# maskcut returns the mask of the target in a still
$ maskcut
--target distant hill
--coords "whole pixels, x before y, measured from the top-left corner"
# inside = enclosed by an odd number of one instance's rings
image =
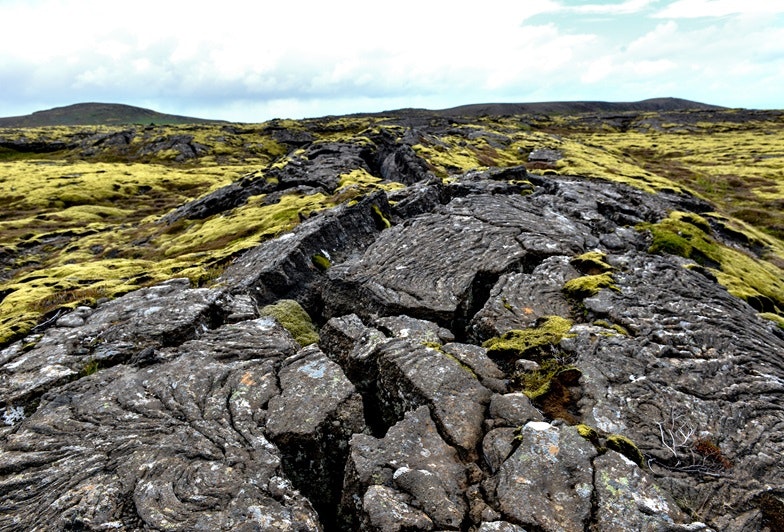
[[[586,113],[658,112],[692,110],[715,110],[726,109],[722,107],[683,99],[666,97],[649,99],[636,102],[574,101],[522,103],[490,103],[472,104],[438,110],[416,109],[404,109],[387,111],[379,113],[364,113],[354,116],[385,116],[414,117],[422,115],[430,116],[435,115],[447,117],[497,116],[527,114],[559,114],[568,115]]]
[[[72,105],[35,112],[29,115],[12,117],[0,118],[0,127],[31,127],[54,126],[89,125],[155,124],[160,125],[207,123],[214,123],[219,121],[160,113],[152,110],[123,104],[101,103],[81,103]]]
[[[692,110],[715,110],[722,109],[722,107],[678,98],[655,98],[634,102],[575,101],[557,102],[477,104],[460,106],[439,111],[440,114],[465,116],[488,115],[539,114],[570,114],[602,112],[650,112]]]

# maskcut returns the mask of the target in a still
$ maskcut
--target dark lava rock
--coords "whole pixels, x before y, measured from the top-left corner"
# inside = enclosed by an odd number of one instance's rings
[[[566,256],[547,258],[530,273],[511,273],[502,275],[492,289],[484,307],[475,314],[469,325],[469,336],[475,340],[481,342],[510,330],[533,326],[539,318],[555,315],[568,316],[571,312],[571,306],[562,289],[567,281],[580,275],[570,264]]]
[[[223,292],[206,289],[189,289],[188,279],[176,279],[159,285],[139,290],[106,304],[97,310],[80,308],[58,320],[57,326],[13,344],[0,352],[0,406],[24,403],[57,385],[66,383],[84,373],[89,363],[106,366],[128,361],[134,355],[148,348],[159,348],[184,342],[209,330],[220,317]]]
[[[371,243],[379,233],[376,210],[383,214],[389,215],[389,207],[385,194],[378,193],[367,196],[353,205],[344,204],[299,225],[291,232],[267,242],[248,252],[227,268],[221,278],[236,293],[250,294],[260,306],[283,298],[298,299],[308,312],[321,307],[321,294],[318,285],[326,274],[314,264],[314,257],[318,254],[328,258],[333,264],[345,260],[347,256]]]
[[[297,492],[282,467],[280,453],[265,435],[264,423],[268,401],[280,393],[276,375],[276,357],[248,359],[213,357],[208,342],[199,346],[185,344],[174,360],[141,369],[118,365],[47,393],[35,413],[15,431],[5,437],[0,462],[3,498],[0,529],[154,529],[226,530],[252,526],[258,529],[319,530],[319,518],[309,502]],[[261,340],[269,345],[273,334],[285,345],[292,341],[270,321],[261,320],[251,326]]]
[[[578,530],[587,527],[591,516],[591,500],[594,488],[593,483],[594,472],[591,463],[597,452],[593,445],[582,437],[571,427],[559,428],[544,422],[530,422],[523,427],[520,434],[520,446],[501,465],[495,483],[495,490],[501,513],[513,522],[543,530]]]
[[[461,367],[459,363],[439,350],[405,341],[390,341],[379,348],[377,355],[378,393],[384,409],[392,416],[401,417],[403,413],[424,404],[430,407],[434,418],[446,440],[469,456],[473,456],[482,435],[482,424],[491,393],[481,385],[472,371]]]
[[[425,406],[410,412],[380,440],[367,435],[357,435],[352,438],[344,485],[343,516],[354,521],[357,530],[388,529],[389,510],[381,512],[379,507],[397,507],[414,530],[458,529],[467,509],[463,494],[467,486],[466,472],[456,450],[445,443]]]
[[[270,135],[301,149],[276,170],[277,183],[257,173],[173,212],[164,222],[208,216],[241,205],[249,195],[321,190],[333,193],[344,172],[357,169],[410,186],[389,194],[380,189],[303,220],[297,228],[235,258],[213,288],[193,288],[183,279],[141,289],[97,306],[59,314],[0,352],[0,530],[460,530],[465,532],[579,530],[775,530],[780,527],[784,481],[781,397],[784,393],[784,333],[683,258],[649,254],[650,236],[635,226],[664,219],[670,210],[706,211],[704,202],[672,193],[652,195],[620,185],[571,177],[529,175],[523,167],[474,171],[442,182],[434,179],[410,145],[435,138],[427,128],[453,129],[452,121],[413,114],[399,140],[369,131],[366,140],[318,142],[309,133],[289,134],[271,124]],[[304,348],[274,318],[260,317],[258,308],[283,299],[298,301],[318,328],[318,342]],[[585,252],[598,252],[606,263],[604,283],[583,291],[564,290],[569,283],[591,274]],[[184,138],[161,139],[161,149],[199,148]],[[512,330],[517,346],[481,343]],[[562,333],[541,335],[557,315]],[[719,237],[740,250],[747,244],[723,232]],[[503,138],[487,137],[488,144],[503,145]]]

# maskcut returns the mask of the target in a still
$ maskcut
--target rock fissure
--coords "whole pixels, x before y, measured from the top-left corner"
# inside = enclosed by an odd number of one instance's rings
[[[557,175],[531,175],[523,165],[464,171],[458,161],[487,161],[512,145],[502,132],[478,131],[457,120],[412,121],[413,129],[393,129],[379,121],[349,133],[333,123],[322,138],[276,126],[268,131],[284,145],[268,167],[170,212],[164,223],[202,220],[246,206],[254,195],[273,205],[287,194],[323,194],[330,208],[300,218],[296,226],[236,256],[208,287],[194,288],[185,278],[156,284],[96,305],[65,312],[0,350],[0,528],[362,531],[459,530],[464,532],[586,530],[763,530],[777,524],[784,474],[778,459],[781,451],[784,333],[753,311],[762,299],[751,292],[744,302],[717,283],[731,273],[720,252],[704,247],[706,260],[675,244],[653,248],[657,232],[686,223],[693,239],[755,253],[760,247],[699,217],[711,206],[675,192],[649,193],[621,184]],[[154,147],[198,157],[202,141],[187,137],[155,138]]]

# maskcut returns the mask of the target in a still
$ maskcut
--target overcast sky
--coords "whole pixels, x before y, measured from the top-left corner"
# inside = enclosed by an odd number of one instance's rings
[[[730,107],[784,109],[784,0],[505,0],[459,1],[397,0],[393,2],[334,0],[253,1],[141,0],[120,3],[103,0],[0,0],[0,116],[21,115],[53,107],[88,101],[123,103],[175,114],[249,122],[279,117],[296,118],[413,107],[440,109],[469,103],[580,100],[631,101],[670,95]]]

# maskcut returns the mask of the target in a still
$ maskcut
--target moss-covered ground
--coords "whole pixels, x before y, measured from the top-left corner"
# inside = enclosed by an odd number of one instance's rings
[[[0,129],[0,345],[27,332],[61,308],[87,304],[176,276],[187,276],[197,285],[216,279],[224,265],[242,251],[295,226],[306,215],[376,190],[400,188],[362,169],[346,170],[334,191],[303,192],[281,186],[275,195],[256,194],[235,209],[202,219],[182,219],[167,226],[160,219],[174,208],[250,174],[258,179],[299,159],[311,143],[348,141],[369,146],[378,137],[400,139],[411,131],[401,119],[376,116],[272,121],[262,124],[207,124],[159,126],[94,126]],[[715,211],[696,218],[678,212],[662,222],[639,229],[651,231],[652,251],[682,255],[707,268],[734,294],[744,298],[773,320],[784,321],[784,243],[784,121],[780,114],[727,112],[685,112],[673,117],[640,112],[627,117],[565,116],[526,116],[433,118],[426,133],[417,133],[412,145],[434,174],[448,181],[456,174],[475,169],[524,165],[533,173],[573,174],[625,183],[650,192],[669,191],[689,193],[714,203]],[[612,276],[600,257],[588,256],[578,265],[588,280],[612,288]],[[529,161],[530,153],[544,148],[559,155],[553,160]],[[724,245],[728,239],[745,242],[745,249]]]

